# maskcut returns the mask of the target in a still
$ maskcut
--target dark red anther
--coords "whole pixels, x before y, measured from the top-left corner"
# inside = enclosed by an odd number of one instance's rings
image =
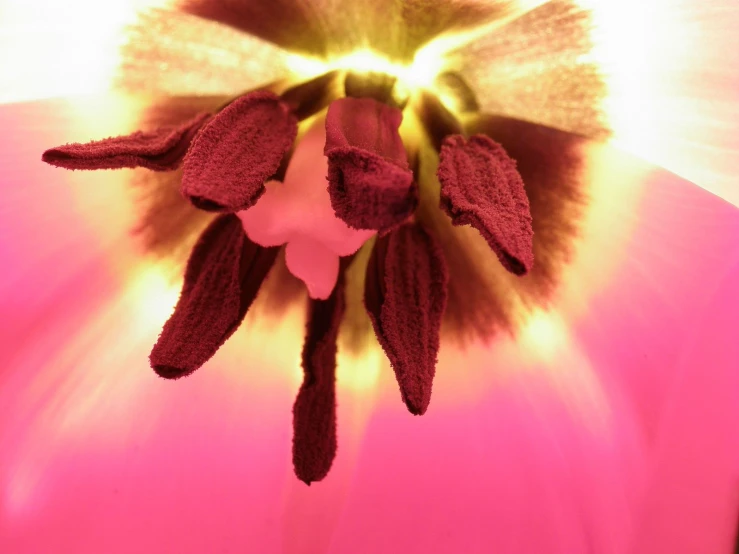
[[[284,157],[291,149],[297,133],[297,120],[288,107],[278,96],[268,91],[256,91],[241,97],[224,108],[202,129],[193,142],[184,160],[181,191],[196,207],[210,211],[234,212],[251,207],[265,191],[264,183],[277,172]]]
[[[442,250],[433,237],[418,224],[407,224],[377,239],[367,270],[365,286],[365,304],[379,342],[393,366],[403,399],[410,412],[421,416],[426,410],[430,401],[438,350],[441,323],[447,299],[448,270]]]
[[[467,140],[462,135],[452,135],[443,140],[437,174],[441,185],[441,196],[440,205],[451,218],[454,225],[471,225],[481,233],[506,269],[517,275],[525,275],[534,264],[532,219],[529,203],[521,176],[516,168],[516,162],[508,156],[503,147],[485,135],[476,135]]]
[[[328,474],[337,450],[335,384],[337,337],[345,306],[343,280],[340,274],[339,281],[328,300],[311,300],[306,337],[302,354],[302,362],[304,373],[304,380],[293,407],[293,425],[294,429],[293,450],[293,462],[296,476],[307,484],[323,479]]]
[[[166,323],[150,355],[151,366],[162,378],[174,379],[189,375],[209,360],[239,326],[256,296],[263,281],[274,263],[279,248],[264,248],[251,242],[246,235],[237,216],[228,214],[219,217],[206,229],[193,249],[187,265],[180,298],[171,317]]]
[[[192,119],[177,126],[159,128],[152,131],[138,131],[130,135],[115,137],[83,144],[79,143],[68,144],[47,150],[42,155],[42,161],[55,166],[75,170],[116,169],[142,167],[157,171],[167,171],[177,169],[182,161],[193,138],[212,115],[207,113],[200,113]]]
[[[386,230],[402,222],[412,215],[418,203],[418,189],[408,165],[407,155],[398,131],[402,118],[402,112],[398,109],[379,102],[371,98],[343,98],[330,104],[326,119],[327,138],[324,152],[329,162],[329,190],[332,206],[337,216],[351,227],[357,229]]]

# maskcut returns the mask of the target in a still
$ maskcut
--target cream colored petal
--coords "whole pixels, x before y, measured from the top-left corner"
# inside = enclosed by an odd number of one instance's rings
[[[587,56],[592,47],[590,35],[591,18],[588,13],[571,2],[558,0],[543,4],[503,26],[479,30],[467,36],[469,44],[445,55],[448,69],[459,74],[475,92],[481,111],[524,119],[568,131],[597,136],[607,134],[607,125],[600,103],[606,92],[604,82],[597,66]]]
[[[119,58],[118,49],[123,39],[124,27],[135,20],[136,14],[146,7],[161,4],[166,0],[110,0],[103,2],[92,0],[70,0],[63,2],[52,0],[36,0],[32,2],[13,0],[1,0],[0,8],[0,103],[12,102],[69,95],[98,93],[109,88]]]
[[[466,35],[469,43],[447,55],[448,69],[459,72],[476,94],[483,111],[507,115],[591,136],[613,133],[613,140],[621,147],[698,184],[735,204],[739,204],[739,188],[736,184],[739,154],[739,109],[734,98],[739,87],[739,56],[735,47],[735,30],[739,22],[739,5],[731,1],[657,0],[653,2],[596,0],[554,0],[501,27]]]
[[[191,15],[171,10],[156,9],[143,13],[127,31],[125,44],[122,49],[123,62],[116,76],[116,83],[127,92],[184,95],[220,95],[237,94],[288,76],[289,54],[273,44],[220,24]]]
[[[605,71],[609,92],[605,107],[615,140],[621,146],[657,165],[665,167],[739,206],[739,185],[736,177],[739,167],[739,108],[736,101],[739,84],[739,54],[735,32],[739,25],[739,4],[731,0],[656,0],[648,2],[633,0],[614,2],[599,0],[582,0],[583,5],[592,9],[595,27],[593,59]]]

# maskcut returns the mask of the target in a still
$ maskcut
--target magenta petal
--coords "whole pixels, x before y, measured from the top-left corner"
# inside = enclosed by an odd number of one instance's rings
[[[209,360],[239,326],[257,294],[263,280],[271,268],[277,253],[277,248],[263,248],[251,242],[244,233],[239,219],[233,215],[226,215],[218,218],[207,228],[194,248],[187,265],[182,292],[174,312],[165,325],[159,338],[150,355],[151,367],[161,376],[167,378],[180,378],[193,372]]]
[[[157,171],[170,171],[178,168],[193,138],[200,129],[210,118],[212,114],[202,113],[190,120],[175,127],[164,127],[150,131],[138,131],[130,135],[115,137],[83,144],[79,143],[68,144],[47,150],[42,154],[42,160],[50,165],[75,170],[93,170],[143,167]]]
[[[395,407],[395,391],[362,388],[355,395],[373,405],[367,426],[346,424],[358,408],[344,388],[338,391],[340,453],[323,485],[307,488],[292,477],[290,463],[290,411],[295,387],[286,384],[296,365],[272,360],[272,349],[248,343],[249,369],[236,355],[216,357],[213,370],[173,385],[145,372],[147,349],[139,345],[153,337],[146,299],[113,286],[129,276],[111,271],[110,256],[124,255],[100,235],[108,231],[89,204],[83,214],[68,187],[46,187],[52,168],[38,162],[37,147],[70,121],[57,101],[0,107],[0,117],[9,131],[3,154],[14,163],[0,164],[10,209],[0,221],[0,241],[5,267],[0,283],[4,321],[0,383],[0,552],[40,553],[227,552],[242,544],[261,554],[302,552],[313,547],[320,552],[478,552],[490,547],[505,554],[663,554],[725,554],[731,551],[737,520],[739,384],[736,373],[739,284],[739,210],[655,167],[632,200],[607,203],[611,216],[601,229],[625,244],[608,270],[586,273],[581,283],[596,289],[585,312],[563,313],[563,324],[599,386],[595,418],[577,406],[593,392],[588,382],[560,380],[572,369],[558,353],[526,367],[526,350],[481,349],[479,360],[442,350],[432,409],[419,421]],[[623,157],[608,168],[615,198]],[[482,384],[470,376],[476,362],[491,379]],[[78,172],[64,176],[81,188],[91,175]],[[97,277],[111,284],[84,295]],[[589,267],[600,269],[604,258],[600,249]],[[293,358],[299,357],[300,347],[286,340]],[[349,440],[356,446],[356,459],[346,456]],[[346,481],[337,484],[337,470],[345,470]]]
[[[438,170],[438,177],[441,184],[441,206],[452,219],[454,225],[472,225],[481,233],[506,269],[519,276],[527,273],[533,265],[533,230],[529,203],[521,177],[516,168],[516,164],[499,144],[484,135],[476,135],[467,140],[462,135],[452,135],[443,140]]]
[[[675,377],[668,404],[659,424],[657,444],[655,450],[656,460],[645,500],[646,510],[635,541],[634,554],[649,554],[657,552],[704,552],[717,553],[730,552],[732,543],[739,540],[739,491],[736,486],[739,473],[739,391],[739,343],[735,334],[739,326],[739,263],[728,274],[706,305],[701,316],[696,316],[694,322],[695,331],[686,338],[682,355],[672,372]]]
[[[355,229],[387,229],[407,219],[414,211],[418,203],[418,191],[408,164],[407,155],[398,131],[402,118],[402,111],[369,98],[344,98],[331,103],[326,118],[326,143],[324,151],[329,161],[329,190],[332,206],[339,218]]]
[[[184,161],[181,191],[196,206],[204,210],[233,212],[251,207],[264,192],[264,183],[276,173],[284,157],[291,149],[297,133],[297,120],[280,98],[269,91],[257,91],[241,97],[227,106],[208,123],[196,137]]]

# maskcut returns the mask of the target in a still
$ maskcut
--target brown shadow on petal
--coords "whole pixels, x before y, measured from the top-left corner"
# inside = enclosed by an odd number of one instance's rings
[[[403,0],[401,10],[402,26],[403,32],[398,43],[395,47],[401,57],[411,59],[414,52],[437,36],[449,33],[459,33],[496,20],[504,17],[511,11],[512,3],[504,0],[487,2],[467,1],[409,0]]]
[[[350,2],[338,0],[184,0],[181,5],[184,11],[228,25],[291,50],[322,57],[343,55],[358,49],[370,48],[398,61],[410,61],[418,48],[442,33],[459,32],[504,16],[515,4],[507,0],[484,2],[469,0],[441,1],[433,0],[376,0],[364,2]]]
[[[307,298],[306,288],[302,281],[291,274],[285,263],[285,250],[282,248],[269,275],[263,283],[256,302],[252,311],[258,319],[279,320],[282,316],[296,305],[305,303]]]
[[[212,219],[213,215],[196,209],[181,197],[179,190],[181,171],[162,173],[145,172],[136,170],[132,182],[133,190],[139,214],[137,223],[133,230],[134,238],[138,240],[145,252],[162,261],[173,264],[176,268],[184,267],[191,248],[200,233]]]
[[[579,225],[588,206],[589,183],[584,182],[587,147],[592,141],[584,137],[518,120],[502,117],[484,116],[468,126],[469,133],[483,133],[500,143],[514,160],[523,179],[529,199],[533,219],[535,267],[528,277],[520,280],[516,288],[529,305],[544,306],[555,292],[561,270],[571,259],[573,252],[573,242],[579,235]]]
[[[525,313],[537,307],[545,308],[556,294],[562,271],[571,258],[583,213],[587,208],[587,185],[584,181],[584,147],[589,141],[583,137],[505,117],[483,116],[467,124],[468,134],[483,133],[500,143],[517,162],[530,203],[534,230],[534,267],[526,277],[516,277],[505,271],[480,235],[471,227],[452,227],[449,219],[438,208],[438,188],[431,193],[427,190],[423,218],[430,225],[443,245],[450,269],[450,289],[444,330],[446,336],[462,344],[475,340],[489,341],[500,331],[515,334],[517,328],[525,319]],[[426,165],[430,160],[435,168],[435,160],[427,156]],[[439,186],[432,173],[435,188]]]
[[[132,231],[135,239],[139,242],[144,251],[157,259],[171,264],[176,268],[183,268],[192,246],[200,233],[212,219],[212,215],[194,208],[179,192],[181,170],[169,172],[155,172],[144,170],[137,170],[132,173],[131,189],[138,211],[138,219]],[[147,129],[177,124],[192,117],[197,113],[214,111],[227,100],[223,97],[198,97],[194,98],[168,98],[155,101],[152,105],[141,114],[139,125],[140,129]]]
[[[312,2],[296,0],[183,0],[180,4],[180,9],[187,13],[224,24],[249,34],[274,43],[286,49],[317,55],[323,55],[327,52],[326,37],[316,13],[320,6],[314,7]]]

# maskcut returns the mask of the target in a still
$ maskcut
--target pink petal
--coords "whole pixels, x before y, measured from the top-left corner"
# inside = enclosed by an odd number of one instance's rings
[[[507,340],[463,353],[442,347],[435,385],[434,411],[415,419],[399,408],[392,376],[352,394],[339,382],[337,393],[340,453],[327,480],[309,489],[295,480],[290,465],[290,416],[301,336],[241,334],[212,361],[210,369],[172,387],[147,370],[146,353],[165,317],[144,311],[152,297],[120,286],[128,261],[124,248],[111,249],[126,227],[115,210],[99,215],[101,206],[119,206],[111,185],[90,201],[89,175],[70,173],[72,188],[47,186],[56,171],[37,163],[38,146],[69,132],[60,104],[0,107],[0,115],[12,139],[1,149],[8,162],[0,164],[13,207],[0,222],[5,269],[0,287],[3,314],[12,314],[3,330],[0,398],[0,552],[211,552],[246,545],[257,552],[296,554],[311,549],[331,553],[488,551],[491,544],[501,553],[649,553],[722,554],[730,550],[736,522],[738,386],[735,369],[739,256],[739,211],[666,172],[649,167],[627,201],[619,192],[634,158],[619,156],[596,172],[605,157],[592,155],[593,193],[604,183],[608,217],[583,237],[597,248],[602,237],[612,237],[620,249],[591,249],[551,309],[560,316],[569,343],[561,349],[550,329],[537,329],[527,344]],[[381,407],[373,412],[366,432],[355,421],[357,404],[377,396]]]
[[[575,299],[558,301],[551,309],[564,320],[534,328],[520,344],[499,337],[494,345],[473,347],[464,354],[443,345],[434,388],[434,408],[421,419],[402,419],[392,406],[397,394],[391,382],[383,388],[384,407],[371,420],[353,488],[329,552],[339,554],[361,541],[360,551],[473,552],[492,544],[498,552],[522,554],[608,552],[658,554],[663,552],[723,554],[729,552],[736,533],[739,466],[739,384],[736,372],[739,293],[739,211],[673,175],[647,166],[637,199],[621,204],[615,193],[607,205],[617,218],[631,217],[632,228],[618,227],[619,260],[605,284],[594,277],[582,284],[593,287],[586,312],[577,310]],[[620,155],[603,171],[643,165],[632,157]],[[584,262],[596,269],[602,261],[600,254]],[[612,235],[614,228],[602,220],[603,231]]]
[[[644,517],[636,535],[635,554],[667,551],[682,554],[697,552],[730,552],[737,532],[737,511],[739,500],[736,487],[739,474],[739,437],[736,432],[739,427],[739,373],[735,370],[739,355],[739,341],[730,332],[739,329],[739,313],[736,300],[739,296],[739,266],[734,266],[700,314],[693,317],[694,331],[686,340],[685,348],[675,366],[674,384],[658,427],[658,436],[655,446],[655,462],[651,468],[651,479],[645,496]]]

